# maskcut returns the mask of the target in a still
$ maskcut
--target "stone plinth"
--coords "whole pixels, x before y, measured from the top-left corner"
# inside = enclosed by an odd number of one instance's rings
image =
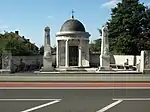
[[[44,64],[41,70],[41,71],[45,72],[49,72],[54,70],[54,68],[52,66],[52,56],[46,57],[44,55],[43,60],[43,64]]]
[[[112,70],[112,68],[110,66],[110,56],[108,55],[100,55],[100,65],[99,70]]]

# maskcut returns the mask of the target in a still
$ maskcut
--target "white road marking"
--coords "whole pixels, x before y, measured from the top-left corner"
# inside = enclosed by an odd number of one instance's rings
[[[0,101],[51,101],[55,100],[60,101],[62,99],[0,99]]]
[[[50,101],[50,102],[40,105],[37,106],[32,108],[21,111],[22,112],[32,112],[33,111],[47,106],[60,102],[61,99],[0,99],[0,101]]]
[[[115,102],[97,111],[98,112],[104,112],[115,106],[123,101],[124,100],[119,100]]]
[[[117,100],[130,101],[150,101],[150,98],[117,98],[112,100]]]
[[[51,105],[55,103],[57,103],[61,101],[59,100],[54,100],[56,101],[49,102],[35,107],[21,111],[22,112],[31,112],[38,109]]]

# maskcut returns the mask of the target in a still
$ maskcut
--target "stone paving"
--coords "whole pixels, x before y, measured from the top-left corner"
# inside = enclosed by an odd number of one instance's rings
[[[137,74],[131,73],[127,74],[108,74],[110,73],[105,74],[101,73],[102,74],[94,73],[60,73],[50,73],[52,74],[44,73],[46,74],[36,73],[36,74],[32,72],[28,72],[23,73],[17,73],[13,74],[3,73],[0,74],[0,81],[89,81],[91,82],[95,81],[99,81],[114,82],[114,81],[119,82],[123,81],[124,82],[137,82],[150,81],[150,75],[148,74]]]

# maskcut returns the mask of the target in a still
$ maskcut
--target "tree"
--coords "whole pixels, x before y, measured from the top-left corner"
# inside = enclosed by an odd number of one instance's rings
[[[40,54],[43,55],[44,53],[44,48],[43,44],[40,48]],[[51,47],[51,53],[55,53],[56,51],[56,46],[52,46],[54,47]]]
[[[43,55],[44,53],[44,46],[41,46],[40,49],[40,55]]]
[[[116,7],[112,9],[111,19],[107,22],[109,30],[109,35],[110,51],[114,54],[130,54],[135,55],[140,54],[141,50],[150,50],[150,45],[149,47],[150,41],[150,12],[148,8],[144,6],[144,4],[139,3],[139,0],[122,0],[122,2],[117,4],[117,6]]]
[[[95,39],[93,43],[92,41],[89,45],[90,52],[100,52],[101,50],[101,39],[96,39],[96,41]]]
[[[21,56],[22,54],[22,56],[37,55],[37,54],[39,51],[37,46],[33,44],[28,41],[25,41],[25,39],[22,39],[22,37],[12,32],[8,33],[7,31],[4,35],[0,34],[0,42],[1,40],[0,48],[0,52],[3,52],[4,50],[11,51],[12,55],[16,55]]]

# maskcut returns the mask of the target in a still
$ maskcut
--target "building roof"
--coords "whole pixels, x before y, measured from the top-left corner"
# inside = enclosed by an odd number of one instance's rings
[[[85,32],[85,28],[84,25],[78,20],[73,18],[68,20],[61,26],[60,32],[65,32],[72,31],[75,32],[73,31],[77,32],[75,31]]]

